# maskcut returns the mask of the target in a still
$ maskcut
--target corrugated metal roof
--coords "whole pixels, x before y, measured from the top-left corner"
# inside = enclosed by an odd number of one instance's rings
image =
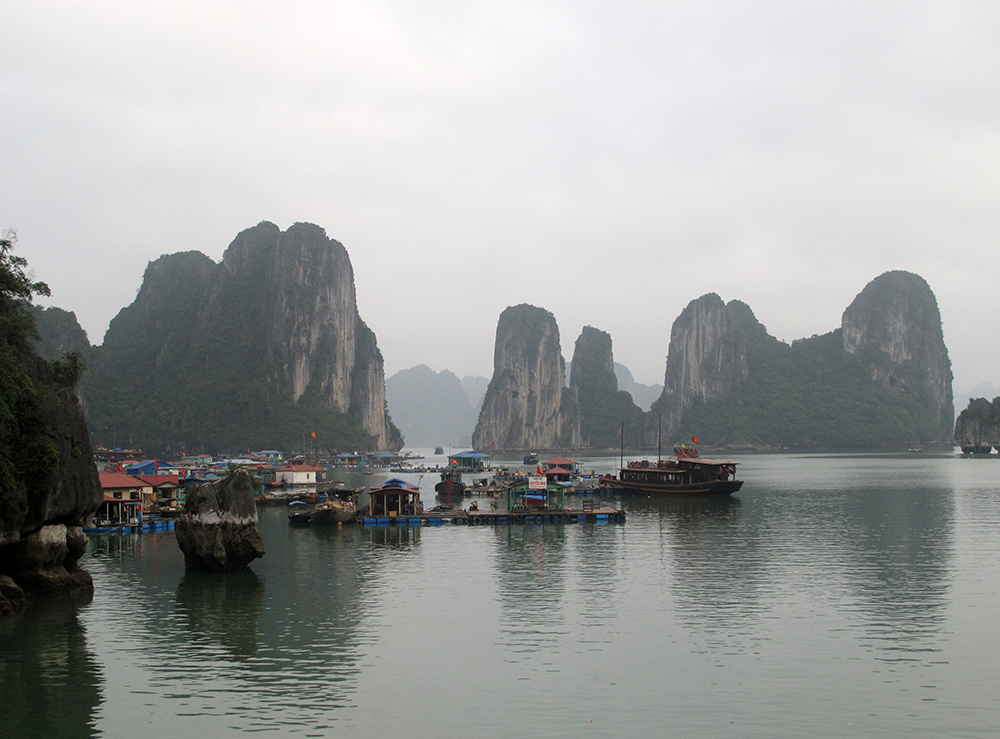
[[[149,483],[146,483],[134,476],[119,472],[104,472],[99,474],[101,485],[103,489],[134,488],[149,487]]]

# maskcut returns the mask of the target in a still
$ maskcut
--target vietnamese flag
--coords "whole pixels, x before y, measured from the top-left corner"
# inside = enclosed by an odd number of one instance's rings
[[[700,444],[700,442],[695,435],[691,437],[692,442],[696,444]]]

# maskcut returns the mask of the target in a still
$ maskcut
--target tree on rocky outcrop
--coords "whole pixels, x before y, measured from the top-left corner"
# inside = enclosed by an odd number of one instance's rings
[[[83,370],[82,359],[73,353],[51,363],[40,357],[32,345],[36,330],[28,306],[36,295],[49,295],[48,286],[30,277],[25,259],[13,253],[16,235],[8,230],[0,239],[0,615],[17,609],[31,596],[70,593],[92,594],[93,585],[90,576],[76,565],[87,546],[81,523],[100,505],[102,494],[80,403],[73,389]]]

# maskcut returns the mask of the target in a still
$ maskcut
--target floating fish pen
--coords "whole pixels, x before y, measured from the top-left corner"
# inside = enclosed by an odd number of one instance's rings
[[[623,510],[602,505],[595,500],[583,500],[581,508],[568,508],[565,501],[566,487],[540,476],[527,478],[506,487],[506,506],[481,511],[475,503],[469,510],[452,510],[424,511],[420,509],[414,487],[397,480],[385,482],[379,489],[372,488],[372,506],[369,514],[361,520],[365,526],[400,526],[477,525],[595,523],[625,523],[625,514]]]

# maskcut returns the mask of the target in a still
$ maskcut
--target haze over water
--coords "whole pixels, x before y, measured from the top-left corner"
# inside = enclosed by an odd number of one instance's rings
[[[186,572],[172,533],[94,539],[85,564],[95,578],[96,597],[87,605],[45,604],[0,625],[0,680],[5,686],[0,736],[218,736],[260,731],[270,736],[532,736],[732,736],[747,737],[994,736],[1000,729],[995,689],[1000,682],[1000,648],[993,632],[1000,603],[1000,465],[997,459],[963,459],[950,455],[738,455],[745,488],[731,500],[624,500],[627,523],[388,529],[289,527],[283,508],[260,509],[267,555],[247,573],[223,577]],[[617,459],[584,459],[586,467],[610,472]],[[427,474],[421,484],[431,502],[436,477]]]

